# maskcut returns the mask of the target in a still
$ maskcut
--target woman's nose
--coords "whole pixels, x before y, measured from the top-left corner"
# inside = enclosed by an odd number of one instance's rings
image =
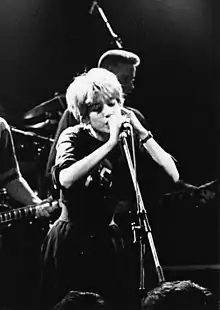
[[[107,104],[105,107],[104,105],[103,113],[106,118],[110,117],[112,115],[113,111],[112,112],[112,107],[109,107]]]

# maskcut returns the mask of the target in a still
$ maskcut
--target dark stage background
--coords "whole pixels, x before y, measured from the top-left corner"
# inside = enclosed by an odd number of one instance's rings
[[[218,77],[219,57],[217,47],[219,40],[219,34],[217,22],[218,10],[209,0],[126,0],[114,1],[100,0],[99,4],[104,11],[113,29],[122,39],[123,47],[138,54],[141,59],[141,64],[137,71],[136,89],[131,97],[136,107],[142,111],[148,119],[156,140],[177,159],[182,178],[193,184],[199,185],[218,178],[219,168],[219,159],[218,148],[219,142],[218,111],[219,83]],[[1,113],[13,126],[26,130],[23,118],[24,113],[43,102],[52,98],[56,92],[63,94],[74,75],[95,66],[101,54],[111,48],[116,48],[107,29],[96,8],[89,14],[92,1],[88,0],[9,0],[0,0],[0,95]],[[168,279],[191,278],[216,290],[219,277],[219,250],[218,228],[219,222],[217,206],[210,204],[196,209],[195,204],[186,202],[186,208],[178,201],[173,202],[168,199],[154,209],[150,208],[151,220],[161,263],[166,267]],[[186,265],[196,265],[197,267],[187,269]],[[143,193],[147,195],[147,187]]]

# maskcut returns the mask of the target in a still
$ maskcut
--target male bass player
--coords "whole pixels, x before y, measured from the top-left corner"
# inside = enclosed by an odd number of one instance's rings
[[[41,200],[32,190],[26,181],[22,176],[19,167],[18,162],[16,157],[14,145],[10,128],[7,122],[2,118],[0,118],[0,186],[6,188],[9,195],[17,201],[25,205],[34,204],[40,204]]]
[[[20,303],[23,296],[22,290],[25,296],[26,294],[25,289],[26,278],[29,273],[31,276],[31,270],[29,265],[33,264],[33,257],[37,252],[36,240],[33,238],[37,235],[32,230],[25,230],[25,226],[21,223],[17,223],[18,225],[14,224],[11,228],[2,232],[0,252],[1,265],[2,269],[1,273],[0,300],[0,306],[7,306],[9,302],[13,301],[16,305]],[[41,217],[48,217],[50,214],[48,210],[44,207],[40,198],[35,194],[21,174],[15,151],[13,140],[9,124],[2,118],[0,118],[0,188],[5,188],[9,196],[18,203],[23,206],[37,206],[37,215]],[[36,250],[35,254],[31,254],[26,242],[26,238],[32,239],[30,244],[33,244],[32,250]],[[36,265],[32,265],[33,269],[36,269]],[[33,285],[29,281],[29,288]],[[1,218],[4,218],[3,213],[1,213]],[[27,251],[23,251],[25,247]]]

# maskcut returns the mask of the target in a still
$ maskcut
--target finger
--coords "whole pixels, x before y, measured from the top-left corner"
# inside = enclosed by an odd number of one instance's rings
[[[121,114],[124,115],[129,115],[130,113],[131,112],[127,109],[123,107],[121,107]]]
[[[124,112],[130,112],[130,110],[124,107],[121,107],[121,110]]]

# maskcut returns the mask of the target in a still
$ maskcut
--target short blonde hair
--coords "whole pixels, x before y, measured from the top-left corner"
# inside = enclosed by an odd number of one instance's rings
[[[72,112],[75,118],[80,122],[87,122],[89,117],[89,112],[91,108],[95,106],[95,104],[102,102],[103,103],[107,100],[113,97],[117,98],[120,105],[123,105],[124,100],[123,91],[121,85],[118,80],[115,74],[103,68],[93,68],[93,69],[76,77],[73,81],[69,86],[66,93],[66,97],[68,109]]]

